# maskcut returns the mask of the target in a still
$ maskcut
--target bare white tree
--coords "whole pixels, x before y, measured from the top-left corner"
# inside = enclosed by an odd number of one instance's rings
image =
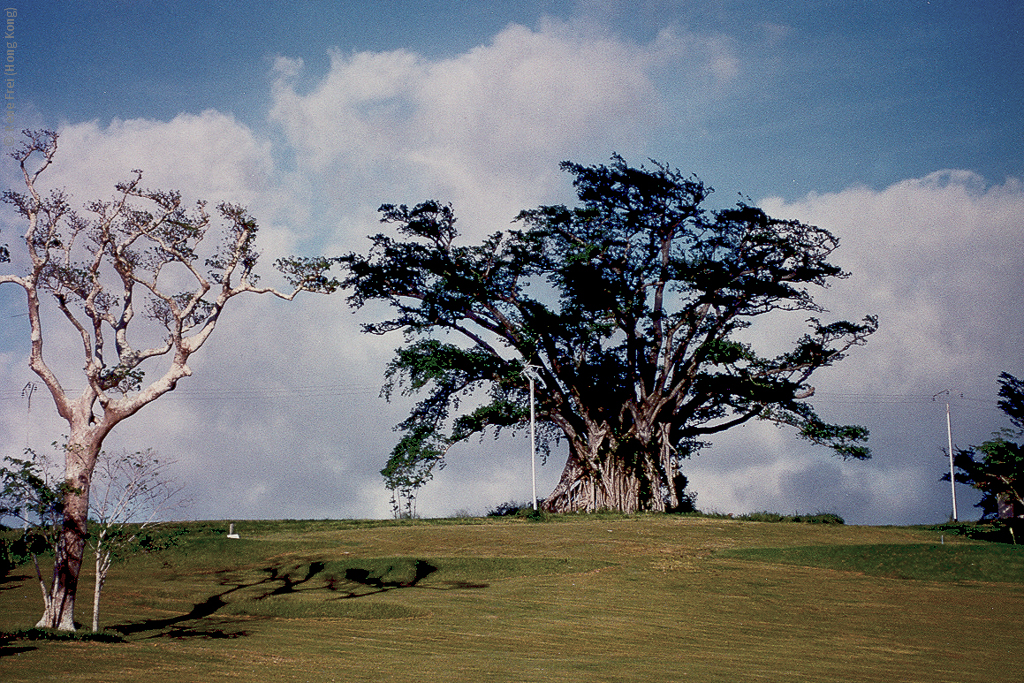
[[[334,261],[325,257],[279,259],[275,264],[289,285],[288,291],[258,285],[257,222],[238,204],[220,203],[213,218],[202,200],[190,208],[184,206],[179,192],[145,189],[141,170],[117,186],[112,200],[90,202],[80,214],[62,189],[43,194],[38,179],[52,165],[58,148],[56,131],[25,131],[26,141],[10,155],[20,164],[26,192],[5,191],[2,197],[27,223],[20,244],[0,253],[0,262],[24,264],[24,272],[0,273],[0,285],[11,284],[23,288],[30,330],[30,368],[41,378],[70,429],[64,469],[67,490],[49,603],[37,626],[73,631],[75,600],[86,540],[91,480],[104,439],[116,425],[176,387],[178,381],[192,374],[188,362],[214,331],[228,302],[242,294],[268,294],[290,301],[301,291],[330,293],[338,286],[328,272]],[[81,346],[84,389],[72,396],[44,351],[44,337],[55,332],[44,330],[44,301],[67,326],[54,333],[68,335]]]

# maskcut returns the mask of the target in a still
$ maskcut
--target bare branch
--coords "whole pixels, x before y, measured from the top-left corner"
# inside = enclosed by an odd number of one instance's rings
[[[31,337],[30,367],[43,380],[70,430],[65,475],[79,493],[68,494],[54,589],[40,626],[73,628],[74,593],[88,519],[89,484],[104,439],[114,426],[176,387],[178,380],[191,374],[189,359],[211,335],[230,299],[243,293],[268,293],[290,301],[300,291],[331,292],[338,283],[327,275],[334,262],[330,259],[292,259],[295,291],[285,292],[257,285],[257,223],[243,207],[225,203],[218,205],[219,221],[214,221],[201,200],[191,209],[184,207],[180,192],[144,188],[141,170],[117,185],[112,199],[89,202],[79,214],[63,191],[42,192],[38,180],[55,159],[58,135],[52,131],[26,132],[26,141],[10,155],[20,164],[26,192],[5,191],[1,197],[26,223],[23,239],[28,273],[0,273],[0,284],[14,284],[24,289]],[[73,334],[81,348],[86,386],[77,397],[68,396],[44,353],[43,306],[49,306],[67,323],[52,334]],[[204,240],[211,227],[224,237],[220,245],[208,245]],[[9,263],[7,248],[0,255],[0,262]]]

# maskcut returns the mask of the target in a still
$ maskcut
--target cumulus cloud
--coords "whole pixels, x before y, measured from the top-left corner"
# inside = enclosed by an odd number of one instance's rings
[[[380,453],[374,452],[342,476],[337,465],[370,451],[369,430],[339,435],[339,425],[351,416],[347,400],[355,391],[356,404],[388,415],[386,430],[395,420],[376,401],[384,354],[360,334],[341,300],[301,296],[291,304],[267,297],[243,296],[233,301],[207,345],[189,363],[195,375],[182,381],[177,389],[118,426],[104,444],[108,452],[152,447],[166,460],[177,460],[175,472],[188,486],[196,517],[263,516],[304,508],[336,516],[357,514],[349,501],[360,500],[367,481],[379,485]],[[231,201],[247,205],[261,225],[260,246],[265,274],[274,259],[318,238],[309,222],[308,195],[293,192],[289,176],[276,168],[269,142],[230,116],[211,110],[198,115],[182,114],[167,122],[144,119],[64,125],[55,162],[41,179],[43,186],[65,188],[78,208],[93,199],[111,197],[115,183],[130,176],[132,168],[143,168],[146,187],[180,190],[187,200]],[[6,349],[0,374],[4,387],[20,387],[32,380],[38,385],[30,416],[24,401],[14,390],[4,391],[0,427],[8,453],[31,434],[26,443],[43,453],[67,431],[38,379],[27,369],[27,331],[20,337],[12,328],[20,319],[5,328]],[[50,314],[45,328],[47,357],[70,392],[82,387],[80,343],[57,314]],[[0,291],[5,310],[18,311],[19,294],[7,284]],[[150,378],[162,372],[159,361],[143,366]],[[342,393],[341,385],[349,395],[332,401],[323,396]],[[5,237],[22,228],[14,225]],[[372,383],[361,374],[373,373]]]
[[[62,130],[61,153],[47,183],[66,187],[80,200],[110,196],[113,183],[142,167],[148,186],[179,189],[189,197],[246,203],[261,223],[265,266],[278,255],[296,252],[336,253],[365,249],[364,235],[376,231],[376,207],[383,202],[412,203],[432,197],[453,202],[467,240],[506,226],[518,211],[541,203],[572,201],[558,161],[602,162],[614,149],[639,162],[666,121],[682,122],[678,137],[700,132],[685,115],[751,75],[731,38],[667,28],[645,43],[626,40],[603,29],[599,21],[545,21],[532,28],[511,24],[487,42],[463,53],[434,59],[409,51],[331,53],[327,72],[313,75],[301,60],[283,55],[274,64],[266,130],[253,130],[227,114],[211,110],[160,121],[141,119],[67,124]],[[968,171],[943,171],[876,190],[860,187],[788,201],[773,197],[759,203],[771,214],[822,225],[843,240],[835,259],[853,275],[820,296],[832,319],[878,314],[883,328],[868,345],[816,379],[816,404],[826,419],[870,426],[876,457],[868,463],[831,461],[827,453],[768,425],[749,425],[721,438],[685,469],[702,507],[722,511],[835,509],[853,522],[933,521],[946,514],[948,490],[938,483],[945,427],[941,406],[921,403],[940,389],[993,400],[999,370],[1024,375],[1020,364],[1022,272],[1019,219],[1024,213],[1024,190],[1016,179],[992,186]],[[151,447],[179,463],[178,474],[189,484],[198,517],[387,516],[389,508],[379,472],[395,439],[390,427],[405,417],[408,400],[385,404],[377,393],[393,340],[364,336],[342,297],[308,297],[289,303],[252,296],[227,311],[219,329],[193,362],[194,377],[114,430],[108,449]],[[528,498],[526,447],[521,438],[463,445],[421,497],[420,513],[439,516],[463,508],[478,512],[507,500]],[[6,331],[0,362],[0,383],[14,389],[1,396],[0,433],[8,444],[21,444],[29,421],[40,449],[63,433],[47,396],[37,392],[30,416],[16,390],[34,378],[26,368],[23,340]],[[957,445],[976,443],[1001,424],[998,411],[986,409],[954,414]],[[803,330],[798,317],[763,331],[766,340],[792,339]],[[555,456],[541,471],[540,494],[554,486],[561,464]],[[3,311],[17,309],[10,287],[0,288]],[[70,369],[81,366],[71,341],[65,347]],[[781,37],[787,29],[769,26],[765,31]]]
[[[879,192],[857,187],[839,193],[812,195],[791,204],[772,198],[761,203],[770,213],[796,217],[833,231],[843,242],[836,259],[852,276],[822,298],[840,316],[876,311],[882,318],[881,330],[855,362],[858,372],[846,372],[845,382],[866,388],[880,383],[909,392],[962,386],[990,388],[998,371],[1015,369],[1000,364],[1019,363],[1019,345],[1024,333],[1024,321],[1018,306],[1024,294],[1024,254],[1020,246],[1020,217],[1024,211],[1024,185],[1016,178],[990,187],[975,173],[949,170],[899,182]],[[864,365],[870,357],[874,372]]]
[[[186,207],[201,199],[208,202],[208,210],[216,217],[214,206],[222,201],[245,204],[258,218],[262,228],[261,243],[266,262],[291,252],[302,238],[288,224],[274,221],[293,214],[294,201],[277,181],[269,144],[230,116],[210,110],[198,115],[182,114],[166,122],[145,119],[115,120],[104,126],[95,121],[65,125],[59,129],[58,149],[53,163],[38,180],[38,190],[61,189],[68,195],[71,207],[87,218],[91,215],[86,207],[91,201],[110,199],[116,195],[115,184],[132,177],[134,168],[143,171],[142,187],[180,191]],[[68,360],[68,370],[80,368],[80,353],[71,334],[67,348],[61,345],[61,338],[55,335],[47,344],[52,361]],[[25,191],[19,172],[9,160],[4,170],[9,186],[18,191]],[[24,227],[10,209],[4,207],[8,236],[18,234]],[[15,267],[26,267],[24,254],[17,247],[11,251]],[[6,286],[0,294],[10,301],[15,295],[13,286]]]
[[[1019,350],[1024,342],[1024,319],[1018,305],[1024,298],[1024,252],[1020,247],[1020,216],[1024,214],[1024,185],[1015,178],[992,186],[974,172],[947,169],[877,190],[857,186],[838,193],[812,194],[793,203],[770,197],[759,203],[770,215],[801,220],[830,230],[842,240],[834,260],[852,275],[817,297],[829,310],[828,319],[858,319],[868,312],[880,316],[881,330],[834,368],[824,370],[813,378],[818,391],[813,401],[826,420],[865,425],[872,431],[872,461],[827,463],[828,453],[775,431],[764,425],[751,425],[716,439],[714,449],[691,463],[692,480],[704,503],[713,508],[740,511],[777,507],[778,501],[802,501],[808,511],[836,508],[853,521],[880,523],[893,518],[921,522],[945,518],[951,506],[949,486],[937,481],[946,468],[943,452],[946,446],[945,400],[951,400],[954,447],[980,443],[1006,422],[995,406],[998,373],[1024,374]],[[762,338],[782,335],[792,339],[802,320],[792,320],[784,325],[757,328]],[[972,517],[976,494],[966,489],[959,491],[961,516]]]
[[[113,192],[113,182],[128,177],[133,169],[144,170],[147,186],[177,188],[187,193],[205,197],[215,197],[247,204],[260,203],[273,185],[274,170],[268,142],[260,139],[249,129],[231,116],[212,110],[197,114],[180,114],[168,122],[147,119],[115,120],[105,126],[96,121],[61,126],[57,162],[44,178],[49,186],[67,186],[83,197],[103,197]]]
[[[674,69],[681,80],[691,73],[711,73],[714,80],[729,79],[737,64],[723,41],[700,41],[666,30],[648,44],[638,45],[574,24],[546,20],[536,30],[512,24],[486,44],[450,58],[431,60],[407,51],[344,53],[332,50],[329,71],[304,92],[302,62],[282,57],[277,60],[271,120],[280,126],[301,163],[331,179],[327,191],[339,201],[350,201],[352,187],[366,187],[368,206],[383,201],[413,202],[433,196],[453,202],[459,214],[480,233],[504,226],[521,209],[539,201],[552,200],[564,188],[556,164],[567,158],[594,155],[603,160],[612,149],[641,148],[663,114],[664,103],[651,77],[666,68]],[[371,186],[386,179],[386,191]]]

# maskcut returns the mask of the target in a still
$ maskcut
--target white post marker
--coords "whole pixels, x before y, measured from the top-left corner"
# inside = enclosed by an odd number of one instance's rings
[[[240,539],[240,537],[235,531],[235,524],[230,522],[229,527],[229,532],[226,538],[233,539]]]

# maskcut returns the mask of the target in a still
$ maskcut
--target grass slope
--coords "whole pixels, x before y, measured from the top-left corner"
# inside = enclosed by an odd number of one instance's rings
[[[723,556],[769,563],[780,563],[860,572],[874,576],[933,581],[992,582],[1024,584],[1024,547],[995,544],[978,545],[921,543],[917,544],[886,544],[745,549],[726,551]]]
[[[563,518],[547,524],[515,519],[428,523],[254,522],[238,525],[242,540],[225,539],[226,525],[192,524],[177,549],[114,567],[106,590],[102,625],[125,642],[0,640],[0,681],[284,681],[820,681],[991,681],[1024,669],[1018,630],[1024,611],[1021,549],[945,539],[928,530],[746,522],[665,516]],[[0,583],[0,631],[12,632],[34,624],[40,609],[39,588],[24,570]],[[88,621],[88,605],[82,604],[78,619]]]

